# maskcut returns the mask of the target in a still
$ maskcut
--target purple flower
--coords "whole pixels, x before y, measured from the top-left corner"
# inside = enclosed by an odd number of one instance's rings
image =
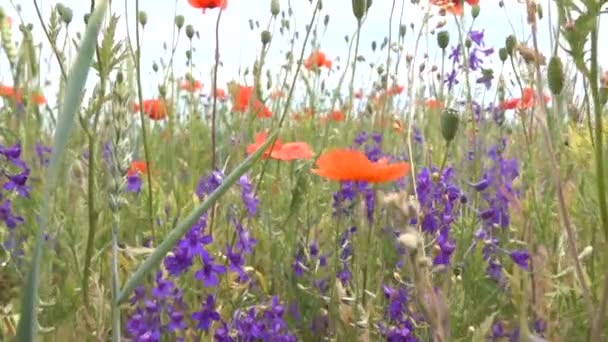
[[[14,229],[19,224],[23,223],[25,221],[22,217],[14,215],[12,212],[12,208],[11,206],[12,202],[6,198],[0,207],[0,220],[4,221],[5,225],[10,229]]]
[[[218,275],[224,274],[226,272],[226,268],[222,265],[214,263],[212,258],[203,259],[203,264],[201,268],[195,274],[195,279],[203,281],[203,285],[206,287],[216,287],[219,283],[219,279]]]
[[[231,245],[226,245],[226,256],[229,261],[229,271],[236,272],[239,276],[239,280],[242,282],[247,281],[248,277],[243,268],[245,263],[241,253],[233,252]]]
[[[127,192],[132,192],[138,194],[141,192],[142,182],[139,173],[135,173],[135,174],[127,176],[127,189],[126,187]]]
[[[208,295],[206,301],[203,306],[201,310],[192,314],[192,319],[198,321],[197,328],[206,332],[208,331],[213,321],[219,321],[221,317],[217,311],[215,311],[215,299],[212,295]]]
[[[239,179],[239,183],[242,189],[241,196],[242,201],[246,208],[248,212],[249,216],[254,216],[257,212],[257,208],[259,204],[260,200],[256,197],[254,191],[253,186],[246,175],[244,175]]]
[[[479,46],[483,46],[485,45],[483,41],[484,37],[485,30],[480,30],[482,31],[476,30],[471,30],[469,33],[469,37],[475,44]]]
[[[524,250],[515,250],[510,253],[509,252],[510,256],[514,263],[521,267],[522,269],[526,270],[530,269],[528,264],[529,260],[530,257],[528,252]]]
[[[50,160],[48,156],[52,151],[52,149],[51,148],[41,144],[39,141],[38,143],[36,143],[35,151],[38,158],[38,160],[40,167],[45,167],[49,165]]]

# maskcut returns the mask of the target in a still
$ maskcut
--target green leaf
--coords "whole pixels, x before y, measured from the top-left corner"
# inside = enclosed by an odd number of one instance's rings
[[[41,217],[29,272],[26,281],[25,290],[22,295],[21,313],[17,333],[17,341],[23,342],[34,341],[37,332],[38,278],[43,251],[44,239],[44,233],[49,221],[51,197],[55,189],[61,159],[66,147],[70,132],[73,128],[82,97],[81,94],[87,79],[97,40],[107,5],[107,0],[101,0],[90,19],[85,35],[72,70],[69,75],[62,107],[60,111],[57,127],[55,133],[53,149],[46,179],[42,204]]]
[[[248,171],[262,154],[275,140],[278,135],[278,131],[270,136],[255,152],[248,157],[230,174],[225,179],[219,187],[200,205],[191,211],[189,215],[174,229],[168,234],[165,238],[145,260],[126,282],[116,299],[119,304],[125,301],[128,297],[141,282],[145,275],[150,272],[159,265],[162,260],[200,217],[214,205],[217,200],[244,174]]]

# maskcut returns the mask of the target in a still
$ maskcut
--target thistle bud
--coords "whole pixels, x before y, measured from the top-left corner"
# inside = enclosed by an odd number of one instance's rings
[[[561,59],[557,56],[553,56],[550,60],[548,65],[547,72],[548,85],[553,95],[560,95],[562,91],[564,86],[564,82],[563,65]]]
[[[279,0],[271,0],[270,8],[272,16],[276,16],[275,17],[280,13],[280,5]]]
[[[401,38],[405,38],[404,37],[407,31],[407,26],[402,24],[403,25],[400,25],[399,31],[399,35]]]
[[[183,15],[177,15],[174,21],[176,26],[180,31],[183,26],[185,22],[185,19]]]
[[[474,5],[471,10],[472,17],[475,19],[476,18],[477,18],[480,12],[480,6],[478,5]]]
[[[517,45],[517,40],[515,36],[514,35],[510,35],[506,38],[505,43],[505,47],[508,54],[508,55],[512,56],[514,50],[516,45]]]
[[[64,7],[62,11],[60,13],[61,20],[67,25],[69,25],[71,22],[73,18],[73,11],[72,9],[68,7]]]
[[[445,49],[446,49],[449,44],[450,37],[448,31],[440,31],[437,35],[437,42],[439,47],[444,50]]]
[[[144,26],[146,25],[148,20],[147,13],[144,11],[140,11],[138,14],[138,20],[142,27],[146,27]]]
[[[361,21],[365,13],[366,4],[366,0],[352,0],[352,7],[353,13],[355,17],[358,21]]]
[[[185,31],[187,38],[191,40],[193,38],[194,34],[194,29],[192,25],[188,24],[186,27]]]
[[[500,48],[498,52],[499,52],[499,57],[501,61],[502,62],[504,63],[507,59],[508,58],[508,54],[507,49],[503,47],[504,48]]]
[[[443,111],[441,118],[441,131],[444,138],[447,142],[451,142],[454,138],[457,132],[459,124],[459,120],[458,111],[448,108]]]
[[[267,30],[263,30],[261,34],[261,41],[264,46],[265,46],[270,43],[271,39],[271,33]]]

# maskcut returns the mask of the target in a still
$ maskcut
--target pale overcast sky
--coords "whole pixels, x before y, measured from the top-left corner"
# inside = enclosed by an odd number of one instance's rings
[[[214,32],[218,10],[209,10],[204,14],[199,10],[191,8],[187,0],[140,0],[141,9],[148,13],[148,22],[143,35],[142,71],[144,79],[144,97],[157,96],[157,85],[161,77],[152,73],[152,63],[162,58],[167,62],[170,54],[162,49],[165,42],[170,47],[175,13],[185,16],[186,24],[192,24],[200,34],[200,39],[194,38],[195,78],[200,79],[207,91],[211,88],[210,72],[214,62]],[[220,40],[221,58],[223,65],[219,72],[219,87],[224,88],[227,81],[238,78],[239,68],[244,69],[251,66],[260,49],[260,30],[266,27],[270,17],[270,0],[229,0],[228,9],[222,14]],[[525,39],[529,36],[525,22],[525,1],[505,0],[506,10],[498,7],[499,0],[481,0],[481,13],[474,27],[485,32],[486,46],[503,47],[505,37],[512,32],[510,20],[519,39]],[[331,60],[341,56],[343,66],[348,47],[343,37],[352,33],[356,26],[351,7],[351,0],[325,0],[319,28],[321,48]],[[375,40],[380,44],[388,32],[392,0],[374,0],[362,31],[360,54],[365,55],[368,61],[385,61],[386,51],[372,54],[371,42]],[[56,85],[58,77],[58,68],[45,40],[34,10],[33,0],[2,0],[4,9],[13,19],[13,33],[17,34],[18,15],[15,6],[21,6],[21,18],[27,23],[33,23],[36,42],[43,42],[42,63],[42,78]],[[393,24],[393,38],[398,35],[401,6],[405,2],[403,21],[408,27],[405,51],[413,52],[414,33],[409,26],[413,21],[417,30],[422,19],[422,11],[408,0],[396,0]],[[299,53],[304,35],[304,26],[309,22],[312,12],[312,6],[308,0],[291,0],[297,23],[294,29],[300,32],[300,40],[295,49]],[[83,15],[89,11],[90,2],[85,0],[63,0],[63,4],[73,9],[74,17],[70,30],[72,35],[84,29]],[[280,65],[288,48],[288,36],[282,37],[278,34],[278,22],[267,65]],[[176,55],[176,73],[179,77],[189,70],[185,65],[185,52],[188,48],[188,42],[182,34]],[[545,10],[545,19],[540,22],[542,50],[547,56],[549,51],[547,6],[550,0],[542,0]],[[124,1],[113,0],[111,10],[121,16],[117,36],[126,37]],[[360,64],[356,81],[358,87],[367,87],[370,71],[366,64]],[[7,60],[3,54],[0,58],[0,83],[11,84]],[[38,0],[47,24],[51,9],[58,1]],[[134,36],[135,0],[128,0],[131,36]],[[449,18],[446,27],[451,33],[451,43],[455,43],[457,36],[453,19]],[[334,72],[327,77],[329,87],[336,84],[341,72]],[[435,37],[430,36],[430,57],[432,61],[436,58]],[[261,28],[250,31],[249,19],[260,21]],[[326,13],[330,17],[328,29],[323,33],[322,21]],[[399,77],[400,83],[405,83],[407,78],[405,68],[401,68]],[[45,90],[49,101],[53,103],[51,87]],[[288,0],[280,0],[282,11],[287,9]],[[606,48],[599,60],[606,66]],[[466,5],[467,14],[471,8]],[[471,22],[470,15],[466,21]],[[50,69],[46,66],[50,62]]]

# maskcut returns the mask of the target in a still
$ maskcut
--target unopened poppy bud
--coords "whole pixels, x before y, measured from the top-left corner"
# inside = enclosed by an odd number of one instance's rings
[[[401,26],[400,24],[399,33],[400,37],[403,38],[406,34],[407,30],[407,26],[402,24]]]
[[[271,5],[270,7],[272,16],[277,16],[280,12],[280,5],[279,0],[271,0]]]
[[[442,114],[441,119],[441,131],[444,138],[447,142],[451,142],[454,138],[457,132],[459,124],[459,120],[458,111],[451,109],[445,109]]]
[[[144,11],[140,11],[138,14],[138,20],[139,22],[144,28],[147,23],[148,17],[147,18],[147,13]]]
[[[561,59],[557,56],[553,56],[550,60],[547,70],[547,75],[548,85],[550,90],[553,95],[560,95],[562,91],[564,86],[564,82],[563,65]]]
[[[501,61],[502,62],[504,63],[507,59],[508,58],[508,54],[507,49],[503,47],[504,48],[500,48],[498,52],[499,52],[499,57]]]
[[[437,40],[438,46],[442,49],[446,49],[449,44],[450,36],[449,37],[449,32],[444,30],[445,31],[440,31],[437,35]]]
[[[183,26],[185,22],[185,19],[183,15],[177,15],[175,18],[175,24],[178,29],[181,29]]]
[[[124,76],[122,72],[120,71],[118,71],[116,75],[116,82],[118,83],[122,83],[124,80]]]
[[[366,8],[367,4],[367,0],[352,0],[352,7],[353,13],[355,17],[358,21],[361,21],[365,13]]]
[[[63,11],[60,14],[60,16],[62,20],[66,25],[71,23],[71,22],[73,18],[73,11],[72,9],[68,7],[64,7]]]
[[[189,24],[190,25],[187,25],[185,30],[187,38],[191,40],[193,38],[194,34],[194,30],[193,26]]]
[[[271,39],[271,33],[267,30],[263,30],[261,34],[261,40],[263,45],[265,46],[270,43]]]
[[[166,96],[167,90],[165,86],[163,85],[159,85],[159,92],[160,96],[164,98]]]
[[[469,38],[468,37],[465,41],[465,46],[468,50],[469,49],[472,47],[472,40]]]
[[[88,24],[90,16],[90,14],[88,13],[84,15],[83,20],[84,18],[84,23],[87,24]]]
[[[65,5],[62,3],[57,3],[55,7],[56,10],[60,17],[62,15],[65,9]]]
[[[185,54],[186,53],[187,60],[190,61],[192,57],[192,54],[190,50],[186,50]]]
[[[153,62],[152,68],[154,72],[158,72],[159,68],[158,64],[155,62]]]
[[[510,35],[506,38],[505,42],[505,46],[507,53],[511,56],[517,43],[517,40],[515,36],[514,35]]]
[[[540,3],[538,3],[537,6],[537,11],[538,19],[541,20],[543,19],[544,15],[543,9]]]
[[[371,46],[373,52],[375,52],[377,47],[377,45],[376,41],[372,41]]]
[[[475,19],[476,18],[477,18],[480,13],[480,6],[478,5],[474,5],[471,10],[472,17]]]
[[[327,27],[330,19],[329,15],[325,15],[324,19],[324,23],[323,21],[325,27]],[[287,21],[287,25],[289,25],[289,21]]]

